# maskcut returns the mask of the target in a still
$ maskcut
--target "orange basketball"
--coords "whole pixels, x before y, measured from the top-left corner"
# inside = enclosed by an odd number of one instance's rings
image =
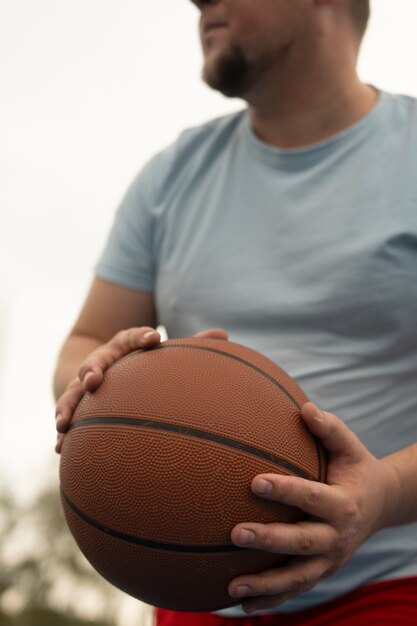
[[[120,360],[106,372],[102,385],[92,394],[86,394],[76,410],[62,449],[60,473],[62,502],[70,529],[82,552],[100,574],[121,590],[151,605],[181,611],[212,611],[236,604],[227,591],[229,582],[238,575],[257,573],[283,563],[287,557],[238,547],[231,543],[230,532],[235,524],[241,522],[296,522],[304,516],[299,510],[255,496],[251,491],[251,481],[257,473],[271,472],[323,481],[325,472],[324,454],[318,442],[306,428],[300,415],[300,408],[307,398],[291,377],[270,360],[252,349],[220,339],[185,338],[166,341],[153,349],[135,352]]]

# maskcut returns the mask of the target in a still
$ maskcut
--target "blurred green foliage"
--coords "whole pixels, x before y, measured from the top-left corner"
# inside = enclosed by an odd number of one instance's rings
[[[102,579],[88,563],[79,550],[67,527],[61,507],[57,485],[45,489],[30,504],[22,505],[5,489],[0,490],[0,626],[116,626],[118,612],[123,594]],[[91,622],[91,611],[85,611],[85,602],[93,603],[95,616]]]
[[[110,626],[113,622],[97,621],[88,621],[72,615],[68,615],[43,607],[29,607],[13,617],[0,612],[0,625],[3,626]]]

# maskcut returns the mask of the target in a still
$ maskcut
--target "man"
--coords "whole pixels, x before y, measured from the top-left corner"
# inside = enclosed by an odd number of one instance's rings
[[[157,611],[158,626],[288,624],[294,625],[417,624],[417,353],[415,272],[417,255],[417,102],[409,97],[389,95],[359,81],[355,64],[370,10],[366,0],[194,0],[200,12],[200,32],[204,56],[203,78],[212,88],[247,101],[247,109],[185,132],[174,145],[157,155],[134,181],[122,204],[85,305],[61,353],[56,373],[58,453],[70,418],[83,392],[97,388],[107,367],[133,349],[155,346],[161,339],[154,326],[163,324],[171,337],[202,333],[222,339],[227,337],[263,352],[287,370],[315,403],[305,404],[301,413],[309,429],[321,440],[329,455],[328,485],[270,474],[253,478],[252,488],[259,496],[300,507],[310,518],[296,525],[271,524],[264,526],[245,519],[230,532],[235,545],[292,555],[286,567],[232,580],[228,592],[243,605],[215,615]],[[244,615],[255,610],[262,612],[248,619]]]

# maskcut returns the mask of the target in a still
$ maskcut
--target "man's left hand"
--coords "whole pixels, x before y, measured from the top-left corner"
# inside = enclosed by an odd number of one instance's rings
[[[295,524],[275,523],[266,524],[252,523],[240,523],[233,528],[231,538],[235,545],[274,553],[291,555],[288,562],[283,566],[254,575],[241,576],[230,582],[229,593],[234,598],[243,598],[242,606],[246,613],[274,608],[301,593],[310,590],[322,579],[335,573],[355,552],[368,537],[384,526],[389,507],[395,506],[395,488],[396,476],[391,467],[371,454],[354,433],[340,420],[332,414],[318,410],[311,401],[302,407],[302,416],[308,428],[321,442],[328,454],[327,484],[275,474],[257,475],[252,482],[252,492],[261,497],[297,507],[306,513],[306,519]],[[259,489],[270,483],[269,493]]]

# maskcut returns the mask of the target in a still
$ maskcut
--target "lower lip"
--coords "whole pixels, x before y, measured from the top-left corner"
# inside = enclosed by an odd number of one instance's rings
[[[215,26],[211,27],[204,32],[203,34],[204,36],[208,36],[213,33],[226,28],[224,27],[226,26],[220,25],[219,26]]]

